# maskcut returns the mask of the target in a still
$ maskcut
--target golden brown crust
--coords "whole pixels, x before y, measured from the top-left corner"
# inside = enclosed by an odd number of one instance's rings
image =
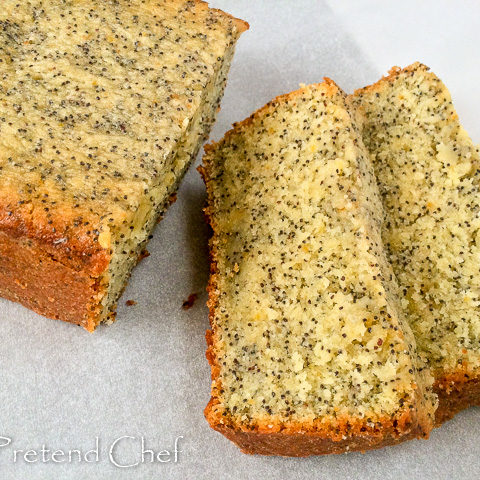
[[[109,261],[109,252],[98,243],[99,230],[97,230],[99,219],[80,211],[74,212],[65,206],[59,207],[57,211],[45,210],[37,201],[23,202],[17,200],[13,192],[2,191],[0,195],[0,230],[14,238],[24,238],[36,242],[39,248],[45,250],[46,254],[53,256],[59,262],[70,265],[73,269],[82,270],[95,276],[97,276],[106,269]]]
[[[99,313],[99,299],[103,296],[104,289],[99,283],[98,278],[93,277],[85,270],[78,270],[62,263],[57,260],[34,239],[20,236],[15,237],[0,230],[0,295],[10,300],[18,302],[42,315],[55,319],[59,319],[80,325],[89,331],[94,331]]]
[[[440,426],[444,422],[449,420],[462,410],[472,406],[480,406],[480,374],[472,374],[462,370],[445,376],[441,378],[437,378],[434,385],[434,389],[438,396],[439,400],[439,405],[435,415],[436,426]]]
[[[210,264],[210,279],[207,287],[210,329],[206,333],[207,348],[206,356],[211,368],[212,387],[210,400],[205,410],[205,416],[211,427],[239,446],[244,453],[255,454],[305,457],[306,456],[368,450],[398,443],[415,438],[427,438],[432,427],[431,422],[426,413],[406,408],[392,418],[386,417],[372,422],[366,419],[350,417],[317,419],[310,424],[295,423],[291,422],[287,425],[279,423],[271,424],[243,425],[233,423],[223,409],[219,398],[222,388],[219,377],[220,369],[215,348],[217,341],[214,325],[215,310],[218,304],[217,278],[218,272],[216,247],[212,236],[209,244]],[[256,118],[267,113],[281,102],[293,99],[309,88],[323,88],[326,94],[332,95],[341,91],[334,82],[326,77],[324,83],[302,87],[296,91],[277,97],[243,121],[234,124],[232,129],[219,142],[205,145],[205,154],[203,164],[198,169],[206,185],[208,199],[213,198],[208,170],[210,155],[218,146],[241,128],[248,125]],[[208,204],[204,212],[207,221],[214,233],[216,228],[212,213]],[[420,394],[417,388],[416,392],[417,400]]]
[[[18,201],[14,192],[3,190],[0,200],[0,295],[10,300],[18,302],[42,315],[81,325],[89,331],[93,331],[98,321],[100,310],[99,301],[106,290],[98,279],[108,267],[111,254],[98,243],[99,232],[95,227],[98,220],[70,211],[65,207],[56,212],[44,209],[34,202],[23,203]]]
[[[380,435],[370,435],[364,434],[357,436],[349,436],[345,439],[337,440],[320,435],[316,432],[278,433],[269,433],[253,431],[247,432],[233,429],[223,425],[211,426],[237,445],[245,454],[273,455],[295,457],[305,457],[313,455],[338,454],[350,451],[364,451],[397,444],[406,440],[419,437],[422,432],[413,430],[408,434],[403,433],[400,435],[396,434],[395,429],[387,430],[382,427]]]

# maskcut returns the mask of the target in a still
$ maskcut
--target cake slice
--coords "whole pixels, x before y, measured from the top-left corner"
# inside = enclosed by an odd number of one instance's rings
[[[301,456],[371,449],[429,435],[436,402],[431,390],[432,379],[415,353],[415,340],[403,316],[394,276],[383,251],[379,227],[383,213],[371,165],[346,105],[344,93],[329,79],[321,84],[308,86],[274,100],[235,127],[218,143],[207,146],[201,171],[209,194],[206,214],[214,232],[210,244],[212,262],[208,301],[211,329],[207,332],[208,356],[212,372],[212,397],[205,411],[208,422],[247,453]]]
[[[383,231],[383,239],[402,291],[402,300],[420,352],[425,356],[435,378],[435,389],[439,396],[439,407],[435,418],[439,424],[470,405],[480,405],[480,188],[480,155],[460,123],[447,88],[426,66],[416,63],[404,69],[394,68],[389,75],[373,85],[357,91],[348,100],[358,109],[363,125],[363,140],[371,155],[381,192],[386,216]]]
[[[72,0],[33,0],[26,2],[3,0],[0,12],[0,177],[0,296],[23,304],[41,314],[81,325],[91,332],[100,322],[113,319],[117,301],[154,228],[213,123],[223,91],[236,40],[249,25],[197,0]]]

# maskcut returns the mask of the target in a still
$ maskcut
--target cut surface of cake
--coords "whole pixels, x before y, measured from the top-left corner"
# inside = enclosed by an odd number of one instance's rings
[[[101,322],[113,319],[117,301],[154,228],[213,123],[223,91],[236,40],[249,25],[199,1],[165,0],[33,0],[26,2],[3,0],[0,12],[0,197],[0,295],[24,305],[44,315],[78,324],[91,331]]]
[[[417,63],[403,69],[395,67],[389,75],[373,85],[357,91],[348,101],[358,109],[365,147],[370,151],[382,196],[386,216],[383,231],[383,240],[400,286],[403,304],[420,352],[424,355],[435,377],[435,387],[440,401],[436,419],[439,424],[464,407],[480,404],[480,215],[480,154],[460,124],[447,87],[424,65]]]
[[[212,396],[205,413],[210,425],[236,443],[246,453],[301,456],[370,449],[429,434],[437,401],[431,390],[432,378],[415,353],[415,340],[403,317],[394,276],[383,249],[380,230],[383,212],[371,165],[345,101],[345,94],[330,80],[278,97],[240,123],[216,144],[207,145],[201,172],[206,183],[208,196],[207,217],[214,232],[210,244],[212,262],[208,301],[211,329],[207,332],[208,356],[212,371]]]

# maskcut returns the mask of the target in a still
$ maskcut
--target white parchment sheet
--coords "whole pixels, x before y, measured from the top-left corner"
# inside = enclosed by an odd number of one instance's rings
[[[205,288],[208,276],[207,231],[202,215],[205,188],[195,168],[190,169],[180,189],[177,200],[158,227],[148,249],[152,254],[137,267],[119,306],[117,323],[89,334],[79,327],[43,318],[17,305],[0,299],[0,446],[11,439],[11,445],[0,447],[0,480],[101,479],[236,479],[477,479],[480,475],[480,409],[467,410],[432,434],[429,441],[415,441],[377,451],[303,459],[251,457],[241,454],[236,447],[207,425],[202,412],[209,398],[210,372],[205,356],[204,334],[208,324]],[[404,66],[418,59],[431,66],[450,88],[463,124],[476,142],[480,142],[480,2],[442,0],[362,1],[212,0],[211,4],[248,21],[252,28],[240,38],[221,110],[210,138],[218,140],[234,121],[239,121],[275,96],[329,76],[347,91],[375,81],[394,64]],[[182,310],[182,303],[194,292],[200,296],[192,309]],[[152,463],[152,454],[146,452],[142,463],[142,436],[145,450],[164,453]],[[51,459],[52,450],[63,450],[56,462]],[[49,450],[46,463],[42,461],[42,445]],[[124,306],[129,298],[138,302],[133,306]],[[25,461],[26,450],[37,452],[26,457],[34,462]]]

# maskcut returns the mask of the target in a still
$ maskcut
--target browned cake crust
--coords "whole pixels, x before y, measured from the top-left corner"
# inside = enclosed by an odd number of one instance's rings
[[[387,428],[386,424],[382,423],[377,431],[365,432],[345,421],[344,433],[348,433],[348,437],[336,440],[332,439],[328,431],[324,432],[315,430],[296,432],[281,432],[277,433],[253,431],[247,432],[233,429],[224,425],[212,425],[215,429],[237,445],[245,454],[272,455],[294,457],[305,457],[315,455],[338,454],[350,451],[365,451],[393,445],[424,434],[419,430],[413,428],[408,436],[400,428],[410,428],[411,424]],[[355,431],[353,439],[351,434]],[[338,431],[339,436],[342,431]]]
[[[100,276],[108,267],[110,256],[109,251],[99,245],[93,222],[88,222],[82,217],[73,218],[68,212],[64,211],[62,217],[30,204],[19,204],[15,200],[15,192],[0,197],[0,295],[10,300],[16,301],[45,316],[78,324],[92,332],[95,327],[95,318],[98,317],[100,307],[99,302],[105,287],[99,283]]]
[[[480,406],[480,377],[470,375],[463,371],[459,371],[455,374],[452,374],[441,378],[437,378],[434,385],[434,389],[438,396],[439,401],[439,405],[435,415],[435,420],[437,427],[446,421],[450,420],[457,413],[466,408],[473,406]]]

